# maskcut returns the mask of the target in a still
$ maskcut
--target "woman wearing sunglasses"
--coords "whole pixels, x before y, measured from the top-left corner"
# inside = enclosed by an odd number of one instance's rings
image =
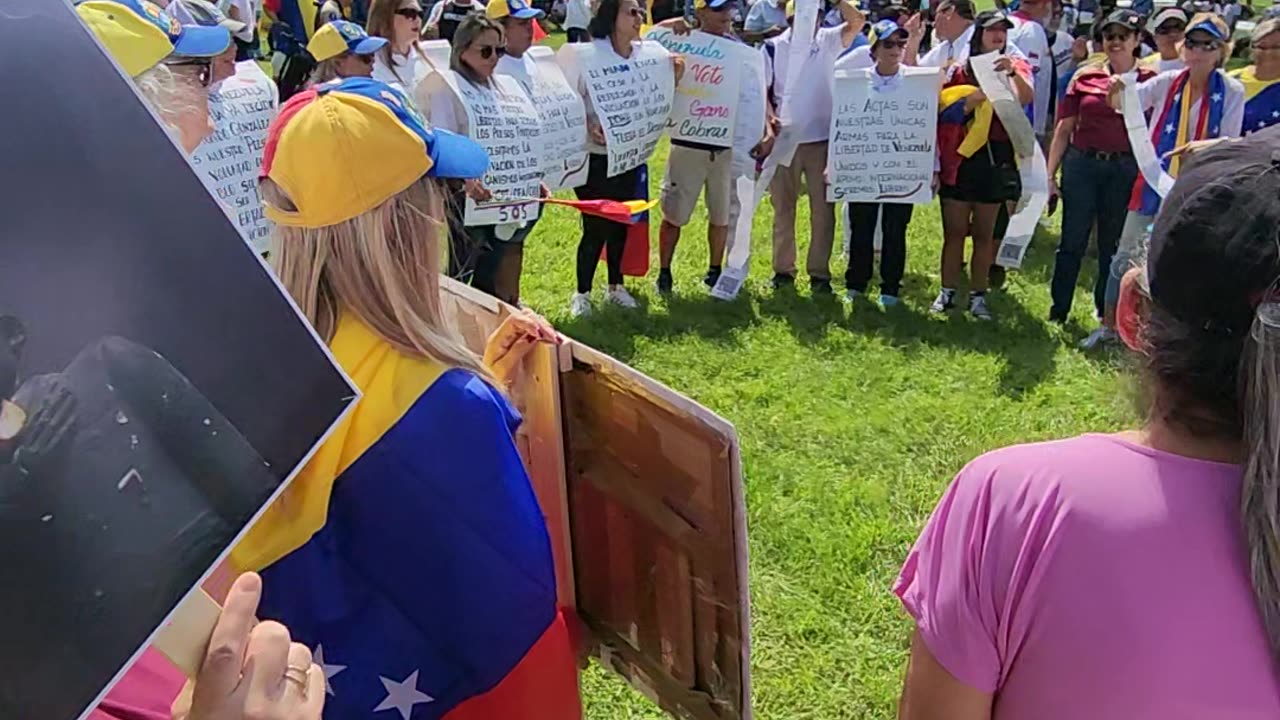
[[[1245,105],[1244,86],[1221,69],[1230,54],[1228,26],[1222,18],[1212,13],[1200,13],[1192,17],[1186,31],[1181,53],[1185,68],[1160,73],[1136,85],[1140,108],[1147,114],[1149,131],[1155,150],[1167,172],[1176,179],[1181,160],[1171,152],[1182,146],[1218,138],[1235,138],[1241,135]],[[1120,293],[1121,280],[1140,253],[1160,205],[1160,196],[1139,176],[1134,184],[1124,224],[1111,266],[1105,298],[1104,317],[1114,317]],[[1109,95],[1110,106],[1120,109],[1125,81],[1113,75]]]
[[[1181,44],[1184,38],[1188,16],[1180,7],[1168,7],[1157,12],[1148,23],[1148,29],[1155,40],[1156,52],[1142,59],[1142,64],[1158,72],[1165,72],[1171,70],[1181,70],[1184,66],[1181,54]]]
[[[417,85],[431,70],[431,66],[419,44],[423,13],[419,0],[373,0],[369,13],[367,28],[370,36],[388,39],[389,43],[376,53],[372,77],[401,90],[409,97],[414,97]]]
[[[307,48],[317,63],[310,80],[312,85],[350,77],[372,77],[375,54],[389,44],[386,38],[371,38],[362,27],[349,21],[339,20],[328,23],[315,33]]]
[[[522,265],[523,243],[533,226],[532,217],[494,225],[464,225],[466,197],[478,202],[490,201],[493,192],[484,185],[483,178],[464,181],[451,181],[447,215],[450,233],[448,275],[513,305],[519,303],[519,277]],[[509,78],[503,84],[495,81],[494,74],[500,60],[506,52],[504,28],[498,21],[481,14],[473,14],[463,19],[456,29],[451,47],[449,72],[458,86],[470,86],[493,96],[504,97],[503,93],[523,93],[518,84]],[[418,106],[426,108],[431,126],[464,135],[471,134],[467,111],[458,95],[442,78],[433,77],[419,86]]]
[[[1097,223],[1098,273],[1094,288],[1095,313],[1103,317],[1110,266],[1127,214],[1128,199],[1138,172],[1123,119],[1106,101],[1112,77],[1135,71],[1140,40],[1141,16],[1134,11],[1121,9],[1109,14],[1100,27],[1107,59],[1102,65],[1087,65],[1073,76],[1059,109],[1059,117],[1049,152],[1048,169],[1051,196],[1061,195],[1063,202],[1062,231],[1051,284],[1052,306],[1049,319],[1065,324],[1072,307],[1077,280],[1092,229]],[[1114,319],[1108,312],[1100,325],[1081,344],[1086,349],[1115,340]],[[1144,81],[1156,75],[1152,69],[1137,67],[1137,80]],[[1055,175],[1062,168],[1061,193]]]
[[[1271,18],[1258,23],[1251,35],[1250,54],[1254,64],[1231,73],[1232,77],[1239,79],[1246,89],[1247,101],[1245,107],[1242,132],[1246,134],[1255,132],[1280,122],[1280,18]]]

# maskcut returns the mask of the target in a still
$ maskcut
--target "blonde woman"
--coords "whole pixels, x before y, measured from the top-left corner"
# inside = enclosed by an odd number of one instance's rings
[[[344,20],[335,20],[323,26],[312,38],[307,48],[317,63],[310,80],[311,85],[349,77],[371,77],[373,70],[375,54],[389,44],[387,39],[370,37],[364,29],[355,23]]]
[[[477,179],[488,169],[488,157],[475,142],[444,130],[430,130],[402,93],[375,80],[355,78],[314,88],[290,100],[270,129],[262,190],[266,212],[276,225],[273,262],[280,280],[363,394],[361,401],[231,555],[237,570],[260,569],[266,585],[259,616],[283,622],[322,656],[321,664],[348,668],[329,677],[331,717],[368,717],[371,709],[511,719],[579,717],[576,668],[565,619],[558,609],[548,533],[512,436],[520,418],[495,384],[511,375],[521,356],[537,342],[555,338],[546,324],[518,314],[497,331],[484,360],[466,349],[445,316],[439,286],[444,207],[440,179]]]
[[[430,65],[419,43],[423,14],[419,0],[374,0],[370,8],[366,26],[370,36],[388,39],[389,44],[376,53],[372,77],[401,90],[412,99],[418,84],[430,71]]]

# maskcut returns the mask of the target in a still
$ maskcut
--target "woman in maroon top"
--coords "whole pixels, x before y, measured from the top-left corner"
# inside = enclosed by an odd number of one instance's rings
[[[958,286],[963,277],[965,238],[973,237],[973,254],[971,261],[969,312],[979,320],[991,320],[985,297],[995,253],[994,227],[1001,203],[1017,201],[1022,193],[1012,143],[999,117],[993,117],[985,143],[968,157],[960,156],[959,148],[975,112],[986,100],[976,81],[969,62],[962,66],[951,66],[947,71],[945,88],[963,87],[970,91],[964,100],[953,102],[940,109],[938,139],[940,173],[938,193],[941,199],[944,240],[942,256],[942,289],[929,311],[943,313],[954,308]],[[1013,24],[1002,11],[988,10],[976,15],[969,56],[994,52],[1003,55],[995,61],[995,70],[1009,74],[1012,87],[1022,105],[1031,104],[1034,95],[1027,63],[1004,54],[1008,32]]]
[[[1095,312],[1102,318],[1111,263],[1125,220],[1130,192],[1138,172],[1127,136],[1124,120],[1107,102],[1112,76],[1127,74],[1135,69],[1140,41],[1141,16],[1132,10],[1118,9],[1108,16],[1100,29],[1107,58],[1106,63],[1084,67],[1072,78],[1062,103],[1047,162],[1051,196],[1062,196],[1063,212],[1061,236],[1051,284],[1052,305],[1050,320],[1065,323],[1070,313],[1077,280],[1092,229],[1097,226],[1098,272],[1094,285]],[[1082,342],[1082,347],[1090,348],[1114,338],[1114,323],[1105,323]],[[1150,69],[1137,68],[1139,81],[1154,75]],[[1055,177],[1060,166],[1062,170],[1061,192]]]

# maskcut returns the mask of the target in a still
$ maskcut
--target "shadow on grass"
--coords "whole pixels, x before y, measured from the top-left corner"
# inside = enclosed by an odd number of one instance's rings
[[[641,338],[648,343],[691,334],[732,349],[739,346],[738,331],[760,322],[746,293],[731,302],[722,302],[711,297],[699,287],[663,298],[636,294],[640,307],[634,310],[627,310],[599,303],[595,312],[589,317],[560,320],[556,327],[567,335],[628,363],[637,351],[636,342]]]

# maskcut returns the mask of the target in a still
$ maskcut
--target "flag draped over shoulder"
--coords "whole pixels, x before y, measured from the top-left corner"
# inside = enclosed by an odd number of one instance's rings
[[[980,91],[977,86],[964,84],[942,88],[939,105],[938,140],[941,180],[945,185],[954,185],[960,163],[987,144],[994,115],[992,104],[984,100],[974,108],[971,116],[966,114],[964,105],[968,97]]]
[[[553,562],[546,526],[512,436],[520,418],[504,398],[474,374],[399,352],[350,315],[343,317],[331,343],[333,353],[363,393],[364,397],[232,554],[240,570],[261,570],[265,583],[260,615],[287,624],[295,640],[311,647],[327,678],[326,718],[488,720],[578,719],[580,715],[575,660],[565,619],[558,610]]]
[[[1255,132],[1280,122],[1280,80],[1260,80],[1256,78],[1254,66],[1250,66],[1230,73],[1244,85],[1246,102],[1244,111],[1243,128],[1244,135]]]
[[[1201,99],[1199,111],[1192,117],[1191,110],[1192,102],[1188,70],[1183,70],[1174,81],[1163,106],[1157,115],[1152,116],[1151,131],[1154,148],[1164,167],[1176,179],[1180,160],[1176,157],[1170,158],[1169,152],[1192,141],[1219,137],[1225,104],[1226,80],[1222,72],[1216,71],[1211,74],[1205,97]],[[1159,209],[1161,198],[1140,175],[1131,198],[1130,210],[1146,215],[1155,215]]]

